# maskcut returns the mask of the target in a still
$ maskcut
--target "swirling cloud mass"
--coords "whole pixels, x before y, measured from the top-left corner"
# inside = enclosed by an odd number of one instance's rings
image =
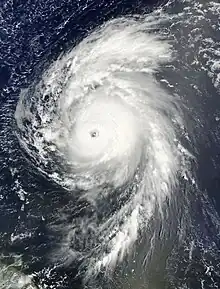
[[[173,59],[171,44],[153,30],[166,16],[153,14],[140,18],[122,18],[110,21],[94,31],[72,49],[58,58],[43,74],[41,80],[22,92],[16,111],[16,119],[19,130],[19,139],[21,144],[39,170],[54,181],[60,184],[74,195],[76,190],[81,199],[86,199],[93,207],[93,212],[89,215],[82,217],[70,228],[60,229],[63,239],[56,255],[65,262],[71,262],[78,258],[82,261],[81,266],[86,269],[84,275],[85,282],[91,279],[101,271],[107,273],[112,271],[132,250],[140,235],[147,230],[149,223],[157,210],[163,223],[163,208],[169,203],[178,184],[178,176],[186,174],[190,155],[181,142],[185,135],[180,102],[178,96],[170,94],[159,82],[157,74],[161,67]],[[117,210],[111,203],[107,204],[109,213],[100,216],[100,209],[113,197]]]

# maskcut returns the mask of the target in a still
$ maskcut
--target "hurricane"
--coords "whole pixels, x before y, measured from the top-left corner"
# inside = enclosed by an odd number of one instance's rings
[[[90,203],[95,211],[89,216],[83,217],[78,224],[74,224],[61,245],[62,254],[65,247],[69,256],[85,259],[87,265],[86,279],[102,270],[111,271],[131,250],[142,231],[146,229],[155,211],[158,210],[163,220],[163,207],[171,199],[177,183],[178,175],[187,174],[187,158],[189,154],[180,142],[180,135],[184,135],[184,125],[178,96],[170,95],[156,79],[155,75],[161,64],[168,62],[173,58],[169,42],[155,35],[152,31],[157,22],[150,15],[149,19],[119,19],[111,21],[89,35],[72,50],[63,55],[46,70],[40,82],[22,93],[15,114],[21,137],[21,143],[41,171],[70,190],[80,190],[80,196]],[[115,198],[116,209],[110,209],[106,215],[102,204]],[[80,250],[73,245],[79,243]],[[93,236],[88,241],[88,235]]]
[[[9,242],[17,253],[23,241],[29,249],[23,260],[22,279],[26,274],[30,285],[30,275],[41,288],[64,288],[65,278],[80,279],[82,288],[191,288],[177,278],[183,273],[178,273],[177,252],[183,252],[182,268],[186,275],[190,269],[184,262],[192,263],[193,255],[198,250],[207,276],[211,265],[205,261],[205,245],[209,248],[211,257],[216,247],[217,242],[206,237],[202,225],[196,227],[199,211],[205,220],[212,222],[213,232],[219,228],[219,218],[206,191],[202,190],[197,172],[199,165],[199,147],[205,125],[198,109],[192,110],[193,96],[192,89],[197,89],[196,77],[190,75],[190,64],[193,68],[192,73],[199,70],[196,66],[200,65],[215,89],[219,87],[218,67],[211,54],[216,48],[214,42],[208,38],[201,38],[197,33],[201,27],[202,15],[218,11],[213,2],[199,4],[195,1],[182,1],[178,12],[173,12],[173,2],[169,1],[166,5],[156,8],[150,13],[126,15],[110,19],[92,29],[50,61],[46,60],[34,71],[32,81],[21,90],[13,112],[14,122],[13,132],[23,159],[34,172],[31,177],[40,175],[39,184],[31,188],[30,201],[24,174],[22,178],[23,187],[17,180],[16,189],[20,200],[23,204],[20,211],[28,216],[20,227],[12,233]],[[36,248],[43,248],[43,268],[39,269],[38,265],[31,271],[27,264],[37,262],[40,252],[32,253],[32,242]],[[181,28],[195,25],[188,40],[182,40]],[[32,238],[47,238],[48,247],[40,240],[36,246]],[[157,271],[160,280],[165,271],[169,272],[164,282],[157,280]],[[58,269],[58,278],[51,286],[48,282],[53,279]],[[36,221],[39,207],[42,213],[38,226]],[[199,58],[204,56],[206,62],[203,67]],[[11,175],[17,175],[19,170],[11,170]],[[206,284],[204,279],[199,279],[200,285]],[[187,53],[187,49],[195,50],[194,54]],[[48,182],[48,191],[42,187]],[[29,233],[22,230],[28,226]],[[41,233],[41,222],[45,227]],[[61,278],[63,270],[68,272]],[[207,5],[206,10],[202,11],[203,5]],[[40,193],[35,196],[36,187]],[[25,210],[30,206],[30,212]]]

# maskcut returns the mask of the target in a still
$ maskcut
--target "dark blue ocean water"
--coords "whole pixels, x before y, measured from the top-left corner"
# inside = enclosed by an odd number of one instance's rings
[[[75,203],[65,190],[38,173],[33,167],[28,156],[21,150],[15,133],[17,128],[14,118],[14,113],[21,89],[27,87],[40,75],[40,71],[46,68],[52,60],[56,59],[59,54],[80,42],[89,32],[107,20],[123,15],[148,13],[167,1],[131,1],[127,0],[119,1],[103,1],[41,0],[30,0],[24,1],[2,0],[0,4],[0,250],[5,254],[12,252],[23,254],[26,273],[39,272],[37,279],[42,277],[47,285],[61,284],[56,288],[80,288],[80,278],[76,278],[77,268],[57,269],[51,272],[47,280],[44,268],[49,266],[46,257],[46,253],[53,248],[55,240],[60,239],[57,235],[48,231],[46,223],[58,220],[53,220],[56,210],[72,204],[73,212],[70,219],[84,213],[79,206],[75,207]],[[192,130],[197,132],[195,153],[198,161],[195,167],[197,173],[199,190],[207,192],[207,197],[203,200],[193,200],[194,224],[198,224],[200,235],[197,235],[203,242],[195,255],[195,259],[189,264],[183,259],[173,265],[176,279],[178,284],[188,284],[186,288],[196,289],[201,287],[201,279],[208,278],[203,288],[220,288],[220,270],[219,266],[220,256],[219,216],[220,210],[220,124],[217,120],[220,115],[220,97],[219,92],[206,72],[198,69],[193,71],[185,67],[177,73],[177,88],[185,98],[190,105],[189,114],[197,115],[201,123],[197,131],[195,121],[188,120]],[[179,37],[178,50],[182,46],[182,62],[186,56],[184,46],[189,31],[184,27],[175,33]],[[204,23],[204,31],[218,43],[220,39],[219,30],[207,28]],[[189,78],[199,89],[201,93],[189,90]],[[181,3],[171,5],[172,12],[181,10]],[[204,259],[206,265],[212,267],[210,275],[205,274]],[[160,288],[175,288],[175,285],[168,285],[161,281]],[[209,22],[217,23],[217,18],[210,18]],[[17,240],[12,237],[18,235],[22,237]],[[209,249],[212,253],[203,252]],[[86,207],[82,202],[81,207]]]

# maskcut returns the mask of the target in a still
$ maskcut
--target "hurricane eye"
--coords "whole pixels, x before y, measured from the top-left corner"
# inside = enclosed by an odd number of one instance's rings
[[[90,133],[91,138],[97,138],[99,136],[99,132],[96,130],[92,130]]]

